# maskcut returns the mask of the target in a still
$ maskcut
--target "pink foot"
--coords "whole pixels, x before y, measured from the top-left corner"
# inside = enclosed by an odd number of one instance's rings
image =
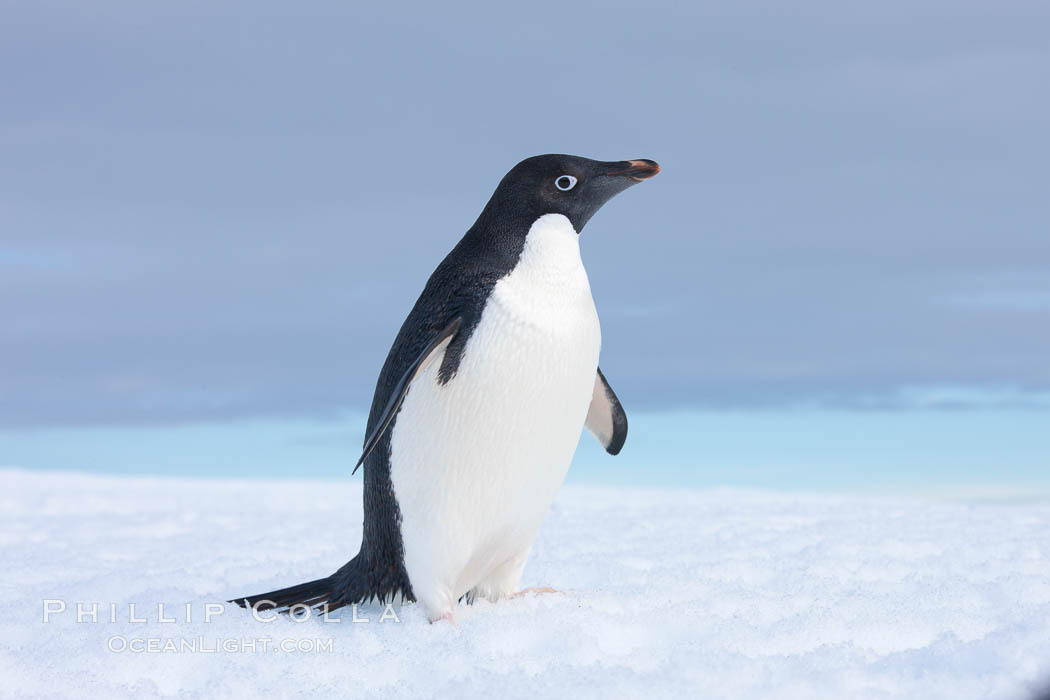
[[[455,619],[452,612],[450,611],[445,613],[435,620],[431,621],[431,624],[442,621],[447,621],[451,626],[456,627]]]
[[[513,598],[521,597],[531,593],[536,595],[543,594],[562,593],[555,589],[547,587],[529,587],[511,595],[510,597]]]

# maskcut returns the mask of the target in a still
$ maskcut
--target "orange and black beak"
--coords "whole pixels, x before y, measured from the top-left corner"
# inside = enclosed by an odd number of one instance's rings
[[[617,163],[618,169],[604,174],[609,175],[621,175],[630,177],[636,181],[640,181],[651,178],[660,172],[660,166],[655,161],[647,159],[639,159],[620,162],[622,163]]]

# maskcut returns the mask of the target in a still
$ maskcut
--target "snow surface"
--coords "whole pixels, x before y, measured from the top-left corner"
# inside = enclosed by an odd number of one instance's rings
[[[234,606],[204,624],[204,604],[325,576],[355,553],[360,536],[361,502],[359,483],[194,480],[89,476],[0,469],[0,543],[4,564],[0,602],[0,694],[19,696],[127,697],[165,695],[196,697],[322,696],[387,697],[497,697],[930,698],[1030,698],[1050,680],[1050,505],[1043,503],[966,503],[902,497],[718,490],[670,491],[566,487],[551,511],[525,573],[525,585],[558,587],[562,592],[458,609],[458,625],[427,624],[417,605],[400,608],[398,621],[379,622],[382,606],[363,606],[357,614],[369,623],[280,620],[263,624]],[[114,652],[109,645],[150,639],[195,640],[204,647],[259,638],[323,645],[314,651]],[[100,602],[99,622],[75,622],[77,602]],[[43,623],[43,599],[65,599],[68,609]],[[129,622],[130,602],[149,622]],[[176,623],[158,621],[159,601]],[[192,603],[192,621],[185,622],[185,603]],[[118,621],[109,622],[111,602]]]

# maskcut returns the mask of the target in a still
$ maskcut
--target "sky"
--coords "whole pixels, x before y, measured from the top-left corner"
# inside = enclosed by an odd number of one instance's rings
[[[797,427],[829,465],[865,453],[929,453],[929,474],[981,452],[980,474],[1024,451],[1028,463],[1050,468],[1050,444],[1041,436],[1050,405],[1050,204],[1047,196],[1050,108],[1050,8],[1040,2],[811,3],[791,8],[752,3],[526,3],[382,4],[136,3],[24,3],[6,9],[0,41],[0,464],[55,468],[165,469],[198,473],[214,454],[255,455],[265,433],[289,437],[254,460],[262,471],[292,474],[313,434],[336,435],[320,472],[352,462],[377,374],[394,335],[435,265],[469,227],[506,169],[530,154],[562,152],[602,159],[653,158],[662,174],[607,204],[580,239],[603,328],[602,369],[649,441],[680,456],[652,458],[667,479],[673,462],[700,460],[711,480],[734,482],[712,465],[752,463],[739,451],[704,452],[695,434],[727,420],[744,437]],[[928,425],[909,443],[829,441],[836,420],[859,427]],[[769,455],[763,483],[780,484],[773,472],[809,453],[787,447]],[[960,444],[962,434],[984,436],[979,448]]]

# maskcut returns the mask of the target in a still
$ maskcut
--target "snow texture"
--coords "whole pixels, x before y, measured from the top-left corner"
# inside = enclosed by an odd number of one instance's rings
[[[361,606],[357,614],[370,622],[306,620],[263,623],[231,605],[205,624],[204,605],[328,575],[356,551],[360,535],[361,495],[358,483],[194,480],[84,476],[0,470],[0,537],[4,566],[0,603],[0,693],[11,697],[258,697],[269,696],[436,697],[973,698],[1028,698],[1043,690],[1050,675],[1050,505],[1043,503],[964,503],[926,498],[828,494],[816,495],[722,489],[675,492],[583,487],[565,487],[552,509],[525,572],[525,586],[553,586],[563,592],[458,608],[458,625],[428,624],[416,604],[397,609],[400,622],[380,621],[382,605]],[[266,637],[274,644],[304,644],[301,651],[200,651]],[[198,643],[173,652],[111,651],[122,644]],[[76,622],[75,603],[101,603],[97,622]],[[44,599],[65,600],[68,608],[43,622]],[[159,622],[157,604],[162,603],[175,622]],[[129,602],[148,623],[130,622]]]

